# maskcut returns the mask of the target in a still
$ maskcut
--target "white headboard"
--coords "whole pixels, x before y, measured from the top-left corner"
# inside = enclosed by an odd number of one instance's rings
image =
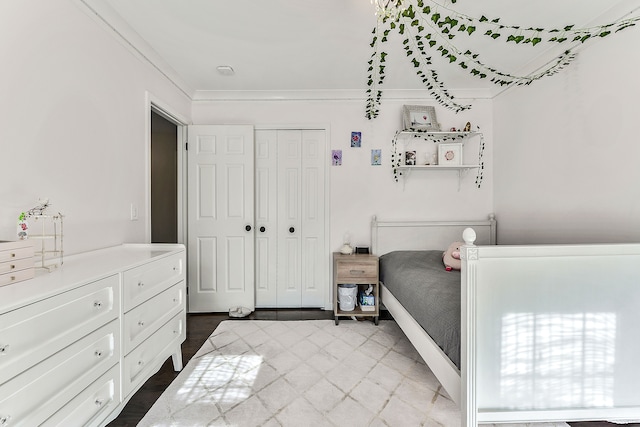
[[[469,227],[473,228],[477,236],[475,244],[480,245],[496,245],[496,222],[494,214],[490,214],[487,220],[449,221],[380,221],[374,216],[371,223],[371,249],[373,254],[380,255],[396,250],[445,250],[453,241],[463,241],[462,234],[465,228]]]

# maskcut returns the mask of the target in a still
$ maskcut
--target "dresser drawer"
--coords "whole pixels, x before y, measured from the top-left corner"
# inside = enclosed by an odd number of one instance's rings
[[[168,257],[162,258],[147,264],[125,271],[123,277],[124,312],[128,311],[178,282],[184,279],[184,275],[181,254],[176,254]]]
[[[34,251],[32,243],[28,241],[17,241],[15,242],[0,242],[0,286],[8,285],[25,280],[33,278],[35,274],[34,263]]]
[[[10,273],[31,268],[34,266],[33,258],[26,258],[22,259],[17,259],[13,261],[5,262],[0,263],[0,274]]]
[[[165,324],[157,331],[124,358],[123,375],[123,397],[127,396],[134,391],[151,375],[159,369],[164,361],[175,351],[180,351],[179,345],[183,342],[186,336],[185,323],[185,313],[180,313]]]
[[[185,288],[184,281],[182,281],[159,294],[125,314],[124,319],[124,352],[126,354],[136,347],[174,316],[182,311],[186,311],[185,302]]]
[[[373,280],[372,283],[376,282],[378,275],[378,262],[377,259],[372,261],[355,261],[357,260],[349,261],[338,261],[336,264],[338,283],[360,283],[364,280]]]
[[[119,347],[119,323],[114,321],[69,346],[4,384],[0,389],[0,414],[10,417],[11,425],[37,426],[44,422],[76,396],[79,390],[83,390],[118,363]]]
[[[34,249],[32,243],[27,241],[21,241],[17,242],[0,242],[0,263],[9,262],[20,259],[33,259],[34,253]]]
[[[0,326],[0,384],[57,352],[103,325],[118,317],[119,309],[119,276],[114,275],[59,295],[4,314]]]
[[[79,394],[52,417],[46,421],[45,426],[95,426],[102,425],[107,416],[120,404],[120,372],[119,365],[116,365],[105,374],[84,390]]]
[[[25,280],[32,279],[35,275],[35,271],[33,265],[33,260],[29,259],[31,267],[17,271],[8,272],[0,275],[0,286],[10,285],[11,284]],[[11,268],[9,264],[4,268]]]

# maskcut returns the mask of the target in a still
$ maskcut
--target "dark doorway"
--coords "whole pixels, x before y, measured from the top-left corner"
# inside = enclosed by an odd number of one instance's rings
[[[151,243],[178,243],[178,133],[178,126],[151,110]]]

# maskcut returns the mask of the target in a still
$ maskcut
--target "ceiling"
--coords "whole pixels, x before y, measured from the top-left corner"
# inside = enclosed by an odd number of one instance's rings
[[[352,93],[364,94],[366,89],[367,63],[373,51],[369,45],[376,20],[371,0],[230,0],[80,0],[192,97],[228,96],[232,93],[259,93],[271,97],[285,97],[293,92]],[[629,14],[640,6],[640,0],[458,0],[451,8],[472,16],[501,17],[501,23],[537,27],[562,26],[573,23],[581,26],[609,22]],[[482,37],[456,37],[461,49],[471,48],[480,53],[485,63],[512,72],[531,71],[554,58],[559,53],[547,44],[516,46]],[[400,37],[391,37],[385,48],[388,58],[385,90],[413,91],[423,89],[402,49]],[[458,67],[450,65],[435,54],[433,66],[449,90],[485,92],[491,97],[498,89],[489,82],[472,77]],[[215,68],[222,65],[231,66],[236,73],[232,76],[220,75]]]

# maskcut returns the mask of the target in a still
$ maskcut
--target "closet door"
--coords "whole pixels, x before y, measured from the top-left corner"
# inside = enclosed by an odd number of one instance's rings
[[[277,308],[276,274],[277,270],[277,192],[277,130],[255,130],[255,222],[256,226],[255,241],[255,252],[256,306],[267,308]]]
[[[226,312],[232,307],[243,306],[253,309],[255,301],[254,256],[254,134],[252,126],[228,126],[198,125],[188,127],[188,148],[188,264],[189,312]]]
[[[307,130],[302,132],[302,149],[301,178],[302,182],[301,201],[301,216],[302,220],[301,241],[302,245],[301,249],[302,303],[302,307],[324,307],[325,291],[328,292],[327,283],[328,262],[329,256],[325,243],[325,151],[326,143],[324,130]]]
[[[277,301],[278,307],[302,307],[301,256],[301,240],[302,236],[301,211],[302,186],[301,177],[302,155],[302,132],[298,130],[280,130],[278,134],[277,142],[278,152],[278,164],[277,168],[278,186],[277,203],[278,207],[277,236],[278,245],[277,266]]]
[[[256,135],[256,243],[256,307],[323,307],[328,290],[325,239],[325,189],[324,168],[325,132],[321,130],[257,130]]]

